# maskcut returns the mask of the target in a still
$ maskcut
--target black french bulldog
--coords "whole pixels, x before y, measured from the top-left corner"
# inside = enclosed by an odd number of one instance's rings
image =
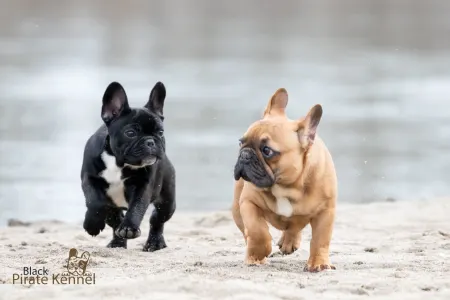
[[[86,201],[87,210],[83,226],[89,235],[96,236],[104,229],[107,223],[113,230],[113,237],[107,247],[112,248],[118,247],[127,248],[127,239],[137,238],[141,235],[140,228],[141,223],[150,203],[154,203],[154,209],[150,218],[150,232],[143,250],[152,252],[167,247],[163,235],[164,225],[172,216],[176,210],[175,191],[175,169],[165,153],[165,144],[163,120],[163,109],[166,92],[165,86],[160,82],[156,83],[150,94],[147,104],[142,108],[130,108],[124,88],[118,82],[112,82],[107,88],[104,94],[101,116],[105,124],[100,127],[88,140],[85,147],[81,174],[82,188]]]

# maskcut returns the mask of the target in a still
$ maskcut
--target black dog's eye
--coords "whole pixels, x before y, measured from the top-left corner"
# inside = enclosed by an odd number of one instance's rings
[[[161,137],[165,136],[164,135],[164,131],[162,130],[161,130],[158,132],[158,136]]]
[[[137,135],[135,130],[127,130],[126,132],[125,130],[125,135],[130,138],[133,138],[137,136],[135,135]]]
[[[274,153],[274,151],[270,148],[268,146],[264,146],[261,150],[263,155],[268,158],[272,156]]]

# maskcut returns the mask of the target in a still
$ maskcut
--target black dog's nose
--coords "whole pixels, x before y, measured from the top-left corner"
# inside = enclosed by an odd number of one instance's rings
[[[148,139],[145,141],[145,145],[150,148],[153,148],[155,145],[155,143],[153,139]]]

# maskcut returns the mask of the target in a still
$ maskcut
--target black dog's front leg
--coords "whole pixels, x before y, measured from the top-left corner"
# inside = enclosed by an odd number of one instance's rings
[[[90,178],[86,176],[82,181],[82,189],[85,197],[87,210],[85,216],[83,227],[86,231],[86,232],[92,236],[98,235],[105,227],[105,220],[107,213],[106,206],[107,208],[107,200],[105,195],[101,190],[97,189]]]
[[[150,252],[156,251],[167,247],[164,237],[164,225],[173,215],[176,209],[175,192],[175,182],[167,182],[162,188],[159,199],[154,203],[154,209],[150,218],[150,228],[149,235],[147,241],[144,246],[143,250]]]
[[[107,214],[106,219],[106,224],[110,226],[113,230],[113,236],[112,240],[108,243],[107,247],[110,248],[127,248],[127,240],[124,238],[117,236],[115,232],[116,230],[124,220],[124,215],[122,209],[114,207],[110,207]]]
[[[111,207],[104,192],[102,190],[95,187],[95,178],[90,178],[86,175],[82,181],[82,189],[85,196],[87,210],[85,215],[85,219],[83,223],[83,227],[90,235],[95,236],[99,234],[105,228],[105,224],[108,224],[113,230],[113,238],[107,246],[110,248],[118,248],[116,247],[126,248],[127,246],[126,240],[114,234],[114,232],[119,226],[124,218],[122,210],[118,208]]]
[[[148,197],[144,197],[145,188],[135,189],[131,191],[129,199],[131,199],[128,209],[122,222],[119,226],[115,231],[115,233],[118,237],[126,239],[133,239],[138,237],[141,235],[140,226],[141,223],[150,203],[150,199]]]

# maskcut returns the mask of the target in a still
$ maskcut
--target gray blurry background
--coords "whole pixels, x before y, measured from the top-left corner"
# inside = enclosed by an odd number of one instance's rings
[[[450,1],[364,1],[360,0],[320,1],[229,1],[195,0],[184,1],[34,0],[0,0],[0,226],[13,217],[28,220],[45,219],[82,220],[85,211],[79,176],[84,142],[101,123],[100,114],[101,98],[106,87],[112,80],[124,84],[132,106],[143,106],[155,81],[162,80],[168,89],[165,112],[169,156],[176,167],[178,176],[177,197],[179,211],[228,209],[232,201],[233,168],[238,148],[238,139],[250,123],[259,117],[270,95],[279,87],[285,87],[291,96],[287,114],[292,118],[301,117],[314,104],[321,103],[325,110],[319,131],[334,156],[340,183],[340,201],[358,203],[374,201],[423,199],[449,194],[450,142]]]

